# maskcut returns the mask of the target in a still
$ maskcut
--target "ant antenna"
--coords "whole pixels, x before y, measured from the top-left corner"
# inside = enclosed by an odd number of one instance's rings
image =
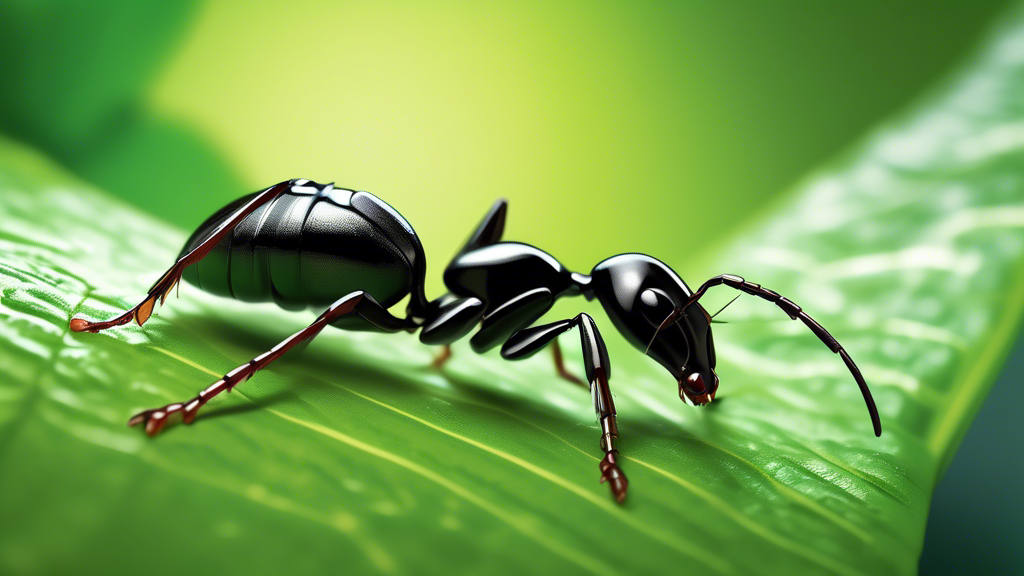
[[[644,354],[646,355],[661,330],[670,325],[676,320],[682,309],[676,308],[660,323],[645,350]]]
[[[685,306],[682,308],[675,308],[659,325],[645,350],[644,354],[646,355],[661,330],[674,323],[678,318]],[[719,310],[715,314],[711,315],[712,323],[719,324],[727,324],[727,322],[721,321],[714,321],[713,319],[739,298],[743,294],[739,294],[732,299]]]
[[[840,355],[859,387],[870,415],[875,435],[880,437],[882,429],[877,409],[870,391],[859,369],[839,342],[824,328],[792,301],[771,290],[745,280],[739,276],[724,274],[709,279],[693,294],[682,308],[678,308],[663,322],[663,326],[668,322],[676,320],[685,308],[694,303],[712,286],[725,285],[745,293],[757,296],[774,304],[782,310],[793,320],[799,320],[833,352]]]
[[[712,320],[714,318],[723,311],[730,305],[738,299],[743,294],[741,293],[736,296],[731,300],[715,313],[711,315]],[[724,322],[718,322],[721,323],[726,323]]]

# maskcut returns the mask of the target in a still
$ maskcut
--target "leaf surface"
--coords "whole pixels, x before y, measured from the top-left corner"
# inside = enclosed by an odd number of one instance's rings
[[[13,574],[192,570],[225,573],[500,573],[907,574],[915,572],[931,489],[986,392],[1020,323],[1024,286],[1024,132],[1018,95],[1024,83],[1024,20],[1018,13],[949,84],[812,176],[739,236],[705,258],[709,271],[738,273],[792,298],[832,331],[861,366],[879,404],[885,433],[875,439],[856,387],[844,366],[805,328],[765,302],[744,296],[723,315],[731,324],[716,327],[721,400],[703,411],[680,404],[671,378],[645,357],[610,338],[625,471],[632,482],[627,506],[618,507],[598,480],[598,435],[587,392],[558,380],[545,354],[515,364],[473,354],[463,342],[444,373],[428,368],[432,352],[411,337],[327,331],[303,353],[289,356],[206,409],[193,427],[175,426],[153,441],[124,425],[133,412],[191,397],[197,390],[313,318],[205,296],[189,285],[148,323],[94,335],[68,333],[70,316],[110,317],[138,298],[171,262],[186,232],[162,224],[63,174],[45,160],[11,143],[0,144],[0,513],[0,572]],[[605,317],[589,305],[602,328],[613,330]],[[578,351],[570,364],[581,373]]]

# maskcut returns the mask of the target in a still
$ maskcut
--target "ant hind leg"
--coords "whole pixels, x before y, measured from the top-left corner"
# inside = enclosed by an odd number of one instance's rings
[[[180,415],[184,423],[190,424],[195,420],[198,410],[221,392],[228,391],[252,377],[255,373],[281,357],[287,352],[312,340],[327,326],[350,314],[356,314],[379,330],[387,332],[397,332],[405,327],[405,322],[392,316],[365,291],[357,291],[339,299],[310,325],[282,341],[269,350],[232,370],[191,399],[138,413],[129,420],[128,426],[143,424],[145,432],[151,436],[158,434],[171,418]]]
[[[270,202],[291,188],[296,180],[292,180],[279,183],[255,195],[240,207],[202,242],[187,254],[178,259],[153,286],[141,302],[114,319],[106,321],[89,321],[76,317],[71,320],[69,326],[72,332],[95,332],[127,324],[134,320],[141,326],[150,318],[157,301],[162,305],[170,292],[180,281],[185,270],[189,266],[198,262],[207,256],[219,242],[229,234],[248,216],[262,206]]]

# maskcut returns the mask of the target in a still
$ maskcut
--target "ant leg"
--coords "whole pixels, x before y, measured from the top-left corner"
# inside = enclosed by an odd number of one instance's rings
[[[523,329],[512,335],[502,347],[501,353],[504,358],[514,360],[529,357],[551,342],[560,334],[572,328],[579,328],[586,374],[589,381],[595,410],[602,432],[600,443],[604,456],[600,463],[601,483],[608,481],[614,498],[621,504],[625,499],[629,482],[618,464],[619,454],[616,444],[618,433],[615,407],[608,380],[610,376],[610,363],[605,345],[594,320],[588,314],[582,313],[575,318]]]
[[[291,188],[296,179],[279,183],[257,194],[229,217],[205,240],[190,252],[180,258],[152,287],[145,298],[137,305],[112,320],[92,322],[75,317],[70,322],[70,329],[75,332],[97,332],[113,327],[127,324],[134,320],[141,326],[148,320],[158,299],[162,305],[171,290],[181,279],[182,274],[187,267],[200,261],[225,237],[229,234],[249,215],[262,206],[270,202]]]
[[[427,315],[423,322],[419,337],[421,342],[428,345],[442,346],[442,350],[433,360],[431,364],[435,369],[441,370],[452,356],[450,344],[466,335],[479,321],[484,312],[485,307],[483,302],[476,298],[466,298],[458,297],[448,294],[428,304]]]
[[[236,386],[245,381],[296,346],[307,343],[317,336],[326,326],[350,314],[357,314],[381,330],[393,332],[401,330],[403,325],[402,321],[392,316],[368,294],[362,291],[356,291],[340,299],[333,304],[310,325],[287,338],[266,352],[227,373],[220,379],[203,390],[195,397],[184,402],[174,403],[158,408],[141,412],[129,419],[128,426],[144,424],[145,432],[152,437],[160,432],[167,422],[169,417],[180,414],[185,424],[192,424],[199,409],[217,395],[225,391],[229,392]]]
[[[553,354],[553,359],[557,373],[564,379],[579,386],[586,388],[588,386],[584,382],[566,368],[561,348],[557,339],[557,338],[551,341],[551,347]]]
[[[600,463],[601,483],[608,481],[614,497],[621,504],[625,500],[628,484],[627,478],[619,467],[617,462],[619,454],[615,442],[618,438],[616,412],[608,380],[610,376],[610,363],[605,345],[594,320],[585,313],[577,316],[583,350],[586,374],[589,381],[595,409],[602,431],[600,446],[606,455]]]
[[[435,369],[442,369],[447,362],[452,356],[452,353],[450,344],[445,344],[442,348],[441,352],[434,358],[431,364]]]
[[[618,430],[615,410],[609,385],[603,370],[597,370],[596,379],[591,381],[591,389],[602,432],[600,445],[605,454],[599,465],[601,473],[600,483],[608,481],[614,497],[621,504],[625,500],[628,484],[628,480],[618,465],[619,452],[615,444],[618,437]]]

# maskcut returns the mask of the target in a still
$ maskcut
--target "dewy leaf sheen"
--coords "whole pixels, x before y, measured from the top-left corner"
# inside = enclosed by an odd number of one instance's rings
[[[886,433],[875,439],[846,368],[807,331],[767,303],[746,297],[732,305],[717,332],[721,400],[703,411],[684,406],[659,366],[611,341],[630,500],[620,509],[593,477],[598,453],[587,394],[558,381],[545,356],[515,364],[473,354],[461,343],[445,374],[428,368],[432,351],[409,337],[327,331],[303,354],[290,356],[208,409],[191,428],[172,427],[154,442],[124,423],[136,410],[184,398],[307,322],[310,317],[208,297],[188,286],[149,322],[92,336],[67,332],[72,314],[108,318],[143,293],[177,253],[185,235],[62,174],[46,161],[11,143],[0,144],[0,521],[0,573],[134,573],[141,569],[217,572],[447,574],[454,570],[477,573],[912,574],[921,546],[929,496],[1019,327],[1024,296],[1024,124],[1017,101],[1024,84],[1024,16],[1019,12],[951,83],[801,184],[765,218],[707,261],[708,275],[731,271],[791,296],[827,326],[860,364],[879,404]]]

